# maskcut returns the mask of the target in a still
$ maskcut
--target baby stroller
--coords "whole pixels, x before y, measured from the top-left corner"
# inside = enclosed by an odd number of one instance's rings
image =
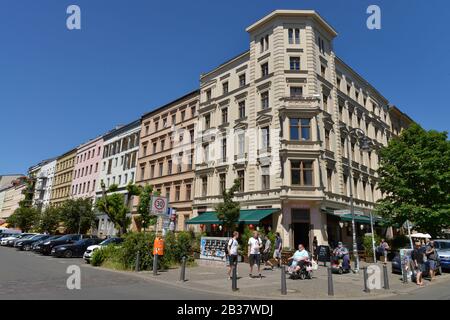
[[[296,268],[299,262],[291,260],[288,266],[289,266],[287,271],[290,276],[290,279],[296,280],[297,279],[305,280],[306,279],[312,279],[313,269],[311,259],[306,259],[308,260],[304,260],[302,265],[300,269],[296,271]]]

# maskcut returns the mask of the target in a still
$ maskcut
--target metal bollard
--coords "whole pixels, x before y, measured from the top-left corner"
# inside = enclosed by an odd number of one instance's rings
[[[405,285],[408,281],[407,275],[407,271],[406,267],[403,266],[402,269],[403,267],[402,278],[403,282]]]
[[[367,284],[368,278],[367,267],[362,268],[363,270],[364,286],[364,292],[369,293],[370,293],[370,289],[369,289]]]
[[[185,282],[186,281],[185,278],[186,261],[186,257],[184,256],[183,255],[182,260],[180,275],[180,280],[181,282]]]
[[[135,271],[138,272],[140,271],[140,251],[138,251],[137,254],[136,258]]]
[[[330,296],[334,296],[334,291],[332,275],[332,271],[331,267],[329,267],[327,268],[328,274],[328,295]]]
[[[157,272],[158,270],[158,254],[156,254],[154,255],[153,264],[153,275],[155,276],[159,273]]]
[[[390,289],[389,284],[388,272],[387,267],[384,263],[383,268],[383,272],[384,284],[384,288],[385,290],[389,290]]]
[[[286,267],[284,264],[281,268],[281,294],[283,295],[287,295],[286,275]]]
[[[239,290],[237,286],[237,263],[235,263],[233,267],[232,276],[232,291],[237,291]]]

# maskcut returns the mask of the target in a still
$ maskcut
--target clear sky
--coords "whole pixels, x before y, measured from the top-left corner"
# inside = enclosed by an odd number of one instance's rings
[[[449,130],[450,56],[449,26],[450,2],[446,0],[294,0],[193,0],[189,1],[123,0],[0,0],[0,174],[13,173],[25,173],[28,168],[41,160],[59,155],[119,124],[125,124],[139,118],[142,114],[197,88],[200,74],[209,70],[228,59],[248,49],[249,38],[244,29],[274,9],[315,9],[339,32],[334,44],[337,54],[374,86],[390,101],[427,129]],[[380,5],[382,12],[382,29],[373,31],[366,28],[366,9],[371,4]],[[72,3],[81,7],[82,30],[69,31],[66,27],[66,9]]]

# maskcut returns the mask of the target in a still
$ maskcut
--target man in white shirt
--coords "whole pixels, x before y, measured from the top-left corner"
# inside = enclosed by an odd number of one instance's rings
[[[238,242],[237,240],[239,236],[239,232],[235,231],[234,230],[233,237],[229,241],[227,246],[228,250],[229,267],[228,272],[228,277],[231,281],[231,275],[232,269],[236,267],[237,263],[238,253]]]
[[[262,278],[260,271],[260,263],[261,253],[260,251],[262,246],[262,242],[259,236],[257,231],[253,231],[253,237],[250,238],[248,242],[248,253],[250,268],[250,275],[249,273],[250,278],[253,278],[253,268],[254,264],[257,264],[258,273],[260,278]]]

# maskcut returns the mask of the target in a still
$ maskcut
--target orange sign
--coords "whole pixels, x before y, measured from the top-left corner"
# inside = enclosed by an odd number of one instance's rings
[[[158,237],[156,237],[154,241],[153,254],[154,255],[158,254],[156,255],[162,256],[164,253],[164,241],[162,238]]]

